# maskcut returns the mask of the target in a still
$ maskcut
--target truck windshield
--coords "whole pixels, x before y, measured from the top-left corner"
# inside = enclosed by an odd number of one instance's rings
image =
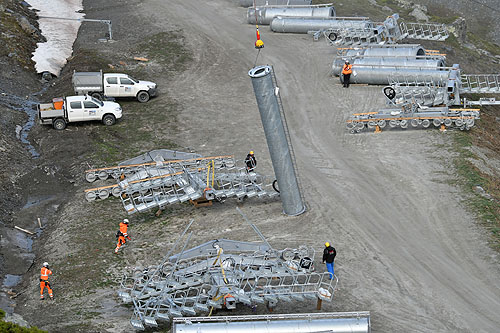
[[[101,106],[101,108],[104,104],[103,102],[95,98],[91,97],[91,100],[95,103]]]
[[[136,83],[137,83],[139,82],[140,81],[130,76],[128,76],[129,79]]]

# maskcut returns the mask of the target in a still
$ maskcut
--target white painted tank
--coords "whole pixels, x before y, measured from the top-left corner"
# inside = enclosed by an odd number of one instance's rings
[[[244,0],[240,0],[240,6],[245,7],[250,7],[254,6],[254,1],[255,1],[255,6],[264,6],[269,5],[267,6],[280,5],[310,5],[312,4],[312,0]]]
[[[270,25],[270,29],[275,32],[286,33],[307,33],[311,31],[330,30],[339,30],[344,28],[367,29],[372,28],[373,24],[371,21],[362,19],[343,19],[339,20],[333,17],[326,18],[312,17],[289,17],[277,16],[272,21]]]
[[[309,17],[328,18],[335,17],[335,10],[333,6],[326,6],[322,7],[314,6],[288,6],[284,7],[266,7],[248,8],[247,15],[247,20],[249,24],[254,24],[269,25],[275,16],[290,17]]]

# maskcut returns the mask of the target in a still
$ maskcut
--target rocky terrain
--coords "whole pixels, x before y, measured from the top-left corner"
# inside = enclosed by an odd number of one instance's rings
[[[228,201],[202,210],[187,204],[169,207],[159,218],[152,213],[130,216],[132,240],[118,256],[113,254],[117,224],[126,215],[118,199],[87,203],[82,191],[89,187],[82,174],[87,167],[110,165],[152,149],[165,148],[194,151],[204,155],[231,154],[243,158],[250,149],[258,152],[259,172],[272,175],[272,169],[249,78],[245,74],[255,61],[254,30],[244,22],[245,12],[234,0],[198,1],[123,0],[118,4],[100,0],[84,0],[86,18],[112,19],[115,42],[100,42],[106,31],[102,25],[82,24],[72,55],[59,77],[45,83],[35,72],[29,56],[41,39],[33,13],[20,1],[0,0],[0,98],[0,213],[1,241],[0,274],[15,279],[23,275],[21,284],[2,287],[1,308],[18,313],[30,324],[52,332],[128,332],[131,309],[116,298],[116,289],[123,270],[158,262],[191,217],[197,221],[193,227],[195,244],[221,236],[252,241],[255,236],[234,209],[237,205],[255,222],[273,245],[283,248],[307,243],[320,249],[325,239],[333,242],[339,252],[337,265],[341,283],[333,304],[324,305],[326,311],[372,310],[373,332],[420,331],[489,332],[500,324],[495,313],[500,312],[498,276],[499,219],[499,108],[485,108],[480,122],[470,133],[426,131],[385,132],[380,136],[347,134],[342,123],[354,111],[365,112],[384,102],[379,87],[354,87],[344,91],[328,71],[334,51],[324,43],[313,43],[310,36],[280,35],[261,29],[266,46],[258,62],[275,65],[283,96],[310,212],[295,218],[283,217],[279,200]],[[111,128],[95,123],[75,124],[60,132],[37,124],[29,130],[33,103],[71,94],[70,81],[73,70],[101,70],[124,72],[159,83],[160,95],[144,105],[131,100],[120,101],[125,117]],[[338,16],[361,15],[382,19],[389,13],[398,12],[407,20],[425,20],[455,23],[456,35],[445,43],[425,43],[425,47],[446,51],[448,63],[460,63],[466,73],[500,73],[498,45],[483,38],[475,24],[484,12],[454,3],[419,0],[417,5],[403,1],[368,1],[354,0],[335,3]],[[38,279],[40,264],[48,260],[54,273],[53,284],[56,302],[39,302]],[[279,306],[278,312],[311,312],[315,307],[311,304]],[[33,238],[13,229],[14,224],[37,233]],[[147,57],[149,62],[136,62],[134,56]],[[131,29],[141,21],[141,29]]]

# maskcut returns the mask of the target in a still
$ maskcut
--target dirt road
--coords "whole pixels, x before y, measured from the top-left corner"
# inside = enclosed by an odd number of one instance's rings
[[[273,34],[264,26],[261,30],[266,45],[257,64],[274,64],[281,90],[310,211],[299,218],[282,219],[273,227],[272,215],[258,222],[266,230],[281,230],[273,238],[283,244],[313,242],[320,248],[323,241],[330,240],[339,251],[337,272],[341,280],[341,288],[329,310],[371,310],[374,331],[442,331],[495,332],[500,326],[500,291],[498,258],[487,246],[484,235],[461,205],[462,196],[447,182],[452,175],[447,148],[450,133],[443,134],[431,130],[387,131],[379,135],[371,134],[351,135],[345,130],[343,121],[353,112],[365,112],[383,104],[380,87],[352,87],[344,90],[328,73],[334,52],[322,42],[313,43],[311,36]],[[244,9],[237,7],[236,1],[166,1],[154,0],[138,6],[139,15],[151,18],[162,28],[176,26],[183,29],[189,44],[195,51],[195,65],[170,84],[169,92],[185,105],[181,118],[185,128],[180,135],[193,146],[205,144],[213,150],[220,148],[243,155],[249,148],[258,151],[265,168],[270,169],[265,140],[247,72],[254,64],[256,52],[253,47],[255,29],[246,23]],[[276,217],[281,213],[276,206]]]

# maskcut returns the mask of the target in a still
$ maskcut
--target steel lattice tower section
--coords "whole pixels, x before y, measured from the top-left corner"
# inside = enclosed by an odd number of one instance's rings
[[[253,68],[249,71],[261,118],[275,174],[278,184],[283,207],[285,214],[293,216],[301,214],[306,210],[301,194],[292,156],[292,151],[291,142],[288,140],[284,122],[282,118],[282,109],[277,88],[273,80],[273,72],[271,66],[258,66]]]

